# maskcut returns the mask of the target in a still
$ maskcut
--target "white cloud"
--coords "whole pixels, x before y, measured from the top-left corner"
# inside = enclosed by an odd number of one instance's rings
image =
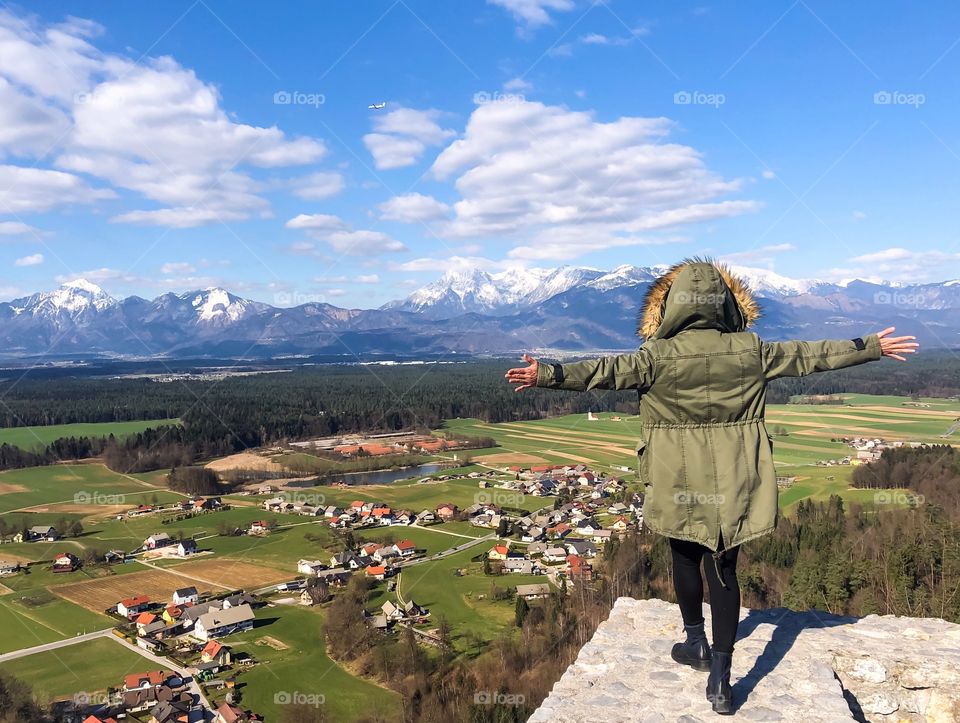
[[[851,215],[854,221],[861,221],[866,219],[867,215],[863,212],[859,210],[854,210]]]
[[[521,77],[516,77],[504,83],[503,87],[505,91],[512,92],[527,92],[533,89],[533,84]]]
[[[196,268],[192,264],[185,262],[170,262],[162,264],[160,272],[166,275],[175,274],[191,274],[196,272]]]
[[[402,221],[406,223],[423,222],[435,220],[447,217],[450,210],[449,206],[433,197],[414,192],[391,198],[378,206],[382,219]]]
[[[379,275],[375,274],[370,274],[368,275],[360,275],[356,277],[356,282],[364,284],[376,284],[380,282]]]
[[[726,181],[707,169],[699,152],[686,145],[664,142],[673,125],[667,118],[622,117],[609,123],[597,122],[591,114],[533,102],[519,101],[479,105],[472,113],[463,136],[441,152],[431,169],[440,180],[453,177],[461,199],[453,205],[455,217],[440,233],[451,238],[494,237],[523,242],[508,254],[515,259],[569,259],[612,245],[621,246],[670,241],[648,235],[654,232],[756,211],[760,204],[744,200],[720,200],[741,188],[739,180]]]
[[[311,138],[289,138],[276,127],[258,127],[234,121],[223,108],[218,89],[169,57],[148,58],[137,64],[126,57],[100,51],[89,41],[102,30],[94,23],[79,18],[48,26],[0,12],[0,152],[39,159],[55,149],[54,164],[64,171],[86,174],[140,195],[152,206],[116,214],[113,221],[183,227],[269,215],[269,205],[250,169],[282,167],[315,163],[327,151],[322,141]],[[86,203],[106,196],[91,192],[62,195],[57,184],[35,185],[28,199],[16,198],[21,210],[45,210],[61,203]],[[77,178],[74,189],[88,186]]]
[[[318,172],[296,180],[294,195],[307,200],[321,200],[332,197],[340,193],[344,187],[344,180],[341,174],[334,172]]]
[[[960,252],[936,250],[913,250],[901,247],[891,247],[849,258],[849,266],[829,269],[821,275],[825,278],[833,280],[844,280],[854,278],[877,281],[884,280],[911,283],[919,283],[927,281],[937,281],[960,274]]]
[[[369,230],[359,230],[357,231],[339,231],[329,235],[325,240],[338,252],[353,255],[360,255],[375,254],[385,252],[400,252],[408,250],[400,241],[394,239],[383,233]]]
[[[44,262],[44,256],[40,253],[34,254],[19,258],[14,261],[16,267],[23,267],[39,265]]]
[[[566,12],[572,10],[575,6],[573,0],[487,0],[489,4],[496,5],[509,11],[517,23],[527,29],[531,29],[551,23],[550,12]]]
[[[854,257],[850,260],[854,262],[865,263],[883,263],[893,261],[899,261],[914,258],[919,253],[900,247],[892,247],[886,249]]]
[[[330,232],[346,228],[345,222],[335,215],[317,214],[301,214],[286,222],[285,226],[288,228],[322,232]]]
[[[504,266],[506,262],[496,261],[482,257],[449,256],[451,257],[422,257],[398,264],[392,265],[391,269],[396,271],[417,272],[426,271],[437,272],[445,272],[449,270],[496,269]],[[518,265],[514,262],[513,266]]]
[[[406,246],[399,241],[383,233],[370,230],[351,230],[346,222],[336,216],[320,214],[309,215],[301,214],[285,223],[288,228],[304,230],[311,237],[323,241],[336,251],[351,255],[367,255],[388,252],[401,252],[407,250]],[[300,243],[288,249],[296,254],[319,255],[314,244]]]
[[[411,165],[417,162],[429,146],[437,146],[456,134],[453,130],[442,128],[437,122],[440,112],[432,109],[422,110],[401,107],[382,115],[374,116],[374,132],[363,136],[364,143],[374,158],[375,166],[379,169],[392,169]]]
[[[22,222],[16,221],[0,221],[0,236],[10,236],[28,234],[35,234],[40,233],[39,230]]]
[[[98,200],[114,198],[116,194],[111,189],[93,188],[78,176],[66,172],[35,168],[29,168],[11,165],[0,165],[0,213],[26,213],[47,211],[56,206],[76,203],[81,204],[94,202]]]
[[[761,174],[764,179],[769,180],[776,178],[776,174],[770,169],[764,169]]]

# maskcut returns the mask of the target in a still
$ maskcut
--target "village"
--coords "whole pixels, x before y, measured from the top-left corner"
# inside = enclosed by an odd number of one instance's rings
[[[322,504],[322,496],[266,483],[244,491],[267,514],[228,534],[266,539],[282,531],[282,517],[305,520],[296,524],[321,525],[346,543],[339,553],[289,561],[289,578],[283,582],[225,593],[201,592],[196,585],[177,589],[165,600],[132,588],[105,612],[115,621],[110,636],[161,664],[111,685],[104,699],[82,705],[73,700],[74,713],[87,715],[83,723],[125,719],[162,723],[201,720],[240,722],[260,720],[257,713],[239,704],[245,674],[261,663],[254,654],[234,651],[230,640],[258,626],[258,610],[282,606],[323,607],[358,574],[384,590],[386,598],[361,613],[371,629],[387,636],[409,628],[423,645],[442,646],[432,610],[411,597],[401,597],[397,582],[404,570],[470,548],[479,575],[494,577],[520,575],[518,584],[507,587],[512,596],[534,605],[563,588],[592,584],[599,553],[612,539],[642,526],[642,497],[628,491],[624,480],[581,465],[542,464],[525,467],[513,465],[442,476],[476,484],[473,503],[464,507],[448,501],[423,509],[398,509],[378,500],[355,500],[348,504]],[[132,550],[110,549],[97,564],[118,565],[135,561],[151,565],[211,555],[202,537],[188,537],[177,531],[155,531]],[[190,496],[171,504],[140,504],[116,515],[118,519],[157,520],[159,528],[172,522],[203,515],[215,519],[238,502],[229,496]],[[429,554],[402,530],[456,528],[465,524],[482,534],[467,537],[455,532],[451,547]],[[50,524],[21,530],[16,541],[61,543],[66,534]],[[85,562],[66,549],[53,552],[50,571],[67,574],[80,570]],[[391,535],[387,541],[365,540],[362,534],[381,530]],[[4,562],[0,575],[16,575],[19,566]],[[525,582],[542,575],[543,583]],[[437,478],[424,478],[420,483],[435,483]]]

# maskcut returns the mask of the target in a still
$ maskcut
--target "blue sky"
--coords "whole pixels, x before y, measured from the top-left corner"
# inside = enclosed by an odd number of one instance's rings
[[[649,266],[701,252],[793,277],[941,280],[960,276],[956,199],[960,190],[960,128],[957,124],[960,7],[933,1],[914,14],[903,3],[757,2],[711,3],[556,0],[460,0],[446,3],[409,0],[280,4],[172,0],[164,3],[76,2],[37,2],[0,8],[0,298],[7,299],[84,276],[113,294],[146,296],[218,285],[249,298],[285,305],[320,299],[340,306],[371,307],[402,296],[451,269],[572,264],[608,269],[624,263]]]

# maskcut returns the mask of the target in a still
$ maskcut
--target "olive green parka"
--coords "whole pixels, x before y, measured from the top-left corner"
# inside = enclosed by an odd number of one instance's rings
[[[643,518],[645,526],[664,536],[697,542],[714,551],[730,548],[774,531],[779,518],[776,474],[773,459],[773,441],[764,423],[766,383],[779,377],[793,377],[851,366],[882,358],[879,339],[875,334],[854,340],[766,342],[745,329],[759,316],[758,306],[745,283],[720,264],[695,259],[680,263],[651,285],[638,321],[638,334],[646,340],[637,352],[568,364],[539,363],[537,386],[578,391],[594,389],[637,389],[640,393],[640,439],[637,445],[639,475],[645,487]]]

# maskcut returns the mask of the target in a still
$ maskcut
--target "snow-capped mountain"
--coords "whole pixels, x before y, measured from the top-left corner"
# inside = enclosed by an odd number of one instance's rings
[[[284,354],[324,354],[353,359],[362,354],[402,355],[500,353],[542,348],[581,350],[636,348],[636,315],[652,282],[665,268],[623,265],[611,271],[565,266],[554,269],[511,269],[492,274],[481,270],[450,272],[404,299],[377,309],[345,309],[317,302],[284,309],[237,296],[221,288],[164,294],[152,300],[133,296],[117,300],[95,285],[80,279],[57,288],[0,304],[0,353],[8,356],[83,356],[94,355],[263,357]],[[857,279],[834,283],[786,277],[764,269],[737,267],[760,299],[763,315],[755,330],[767,339],[851,338],[890,325],[918,336],[925,347],[960,347],[960,280],[910,285]]]
[[[86,314],[104,311],[117,305],[117,301],[95,284],[79,279],[64,284],[52,292],[43,292],[13,300],[10,305],[16,314],[49,319],[76,319]]]

